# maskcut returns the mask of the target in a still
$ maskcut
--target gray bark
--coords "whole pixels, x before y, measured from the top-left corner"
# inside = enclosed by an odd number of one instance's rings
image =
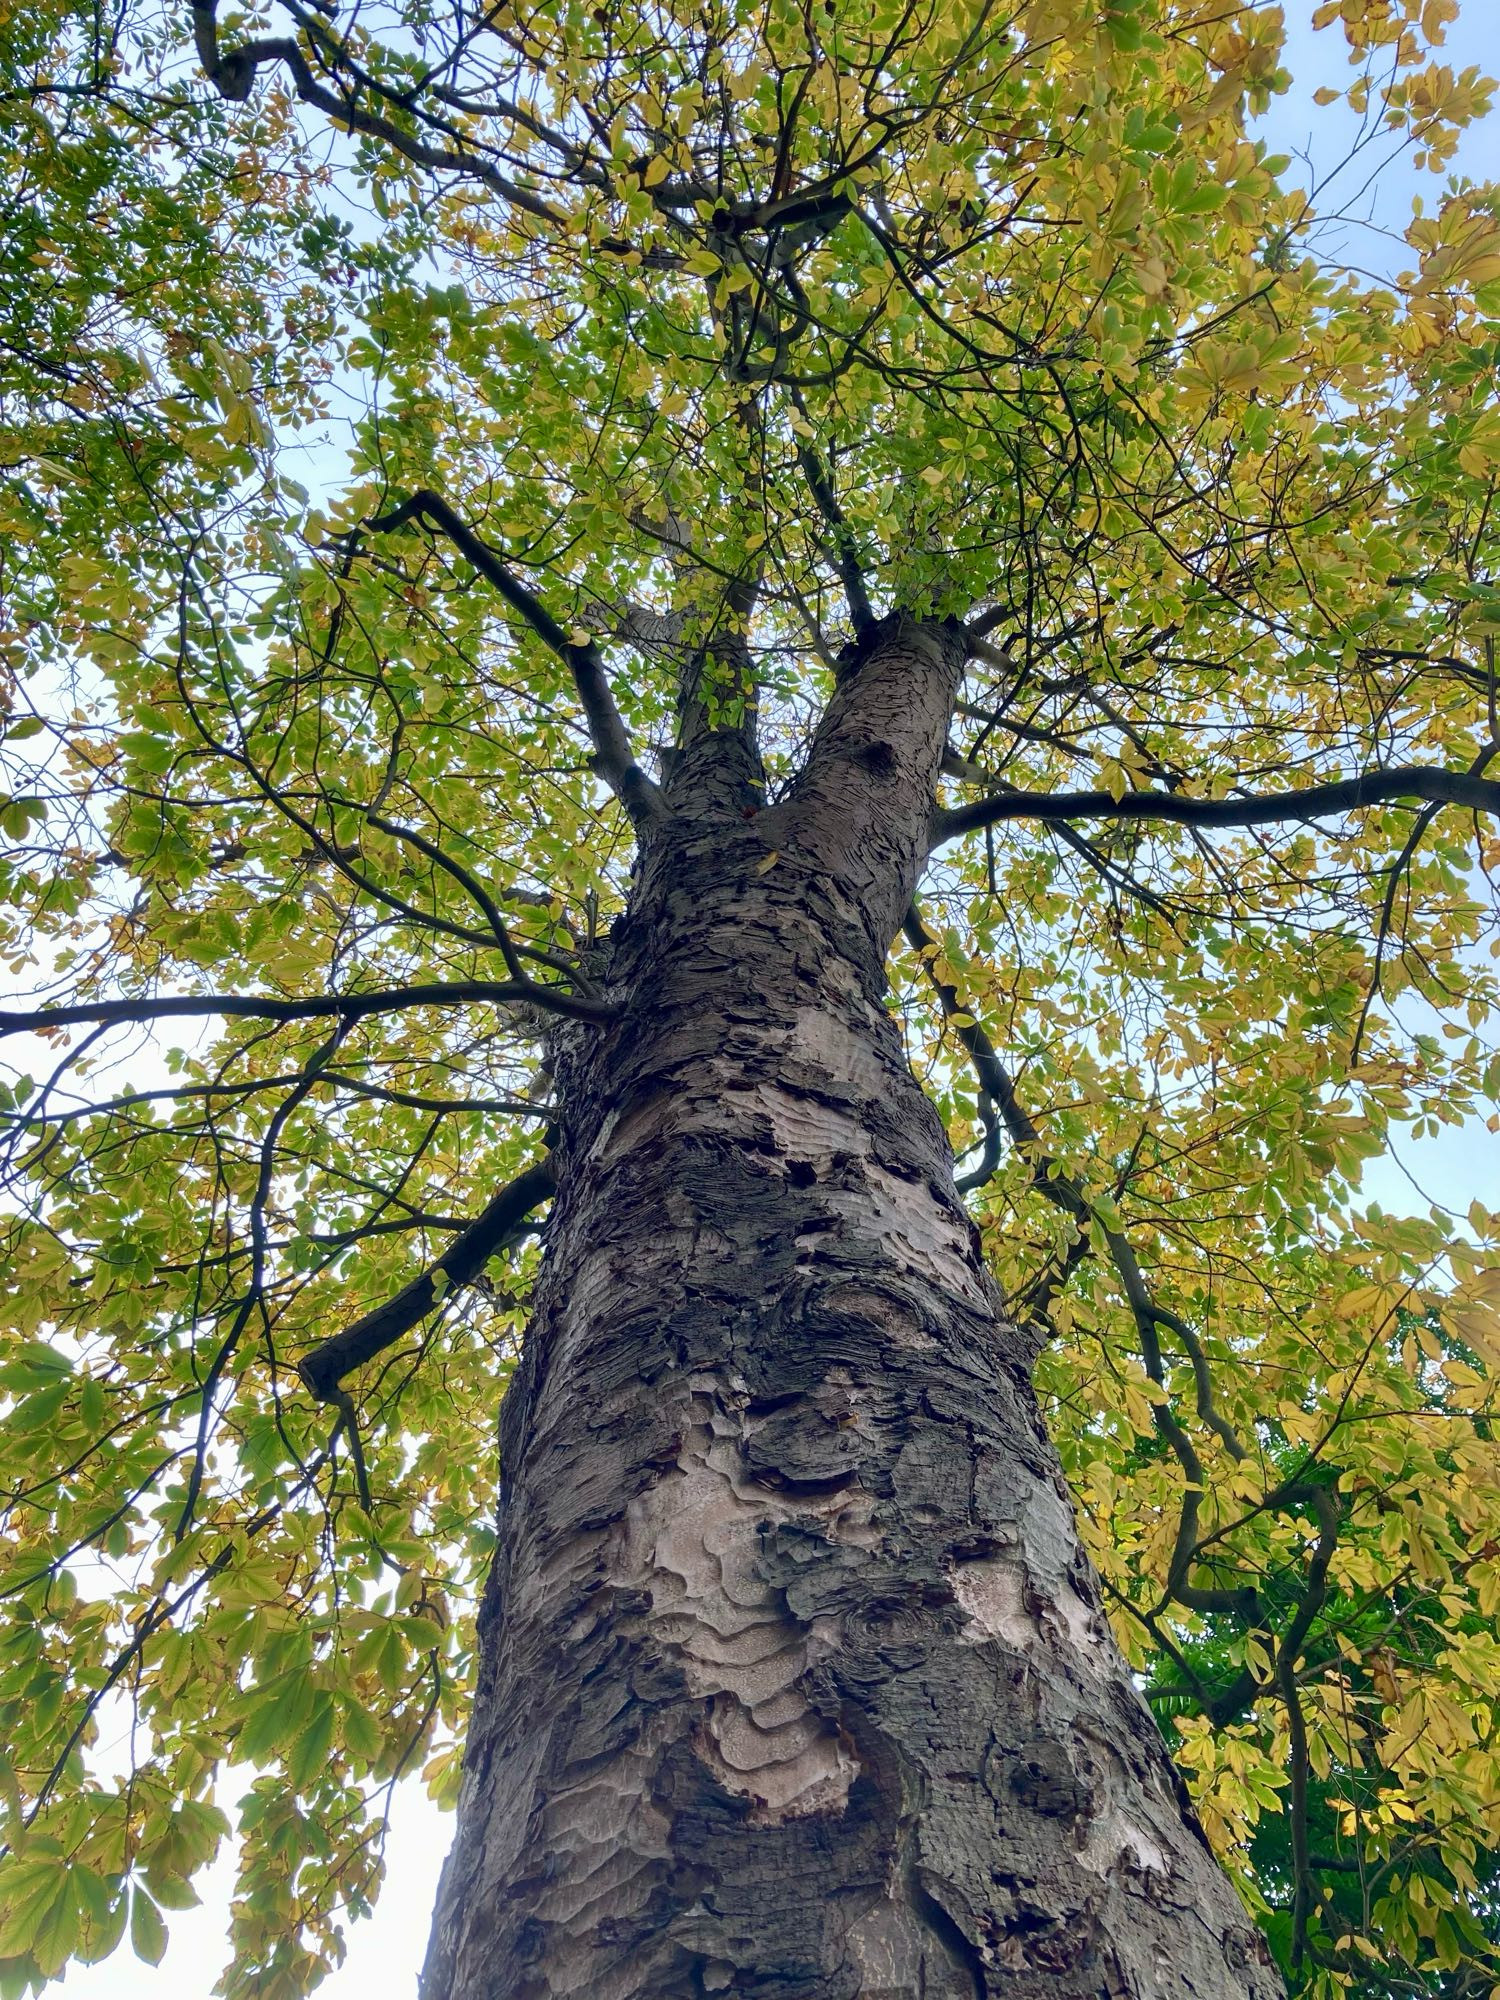
[[[794,796],[761,812],[733,802],[733,787],[671,788],[672,813],[647,843],[608,971],[617,1024],[573,1032],[560,1064],[559,1188],[523,1362],[503,1406],[501,1542],[481,1619],[482,1666],[455,1847],[444,1877],[424,1985],[425,2000],[665,2000],[720,1992],[776,2000],[968,2000],[972,1998],[1270,2000],[1281,1991],[1263,1945],[1208,1851],[1154,1724],[1112,1640],[1029,1384],[1029,1347],[1005,1317],[958,1195],[942,1125],[912,1076],[884,996],[884,957],[914,888],[963,649],[955,630],[893,621],[878,629],[839,683]]]

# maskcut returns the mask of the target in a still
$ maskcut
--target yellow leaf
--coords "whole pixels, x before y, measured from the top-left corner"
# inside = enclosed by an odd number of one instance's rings
[[[1500,1317],[1492,1310],[1482,1305],[1451,1304],[1443,1307],[1443,1317],[1453,1330],[1491,1368],[1500,1367]]]

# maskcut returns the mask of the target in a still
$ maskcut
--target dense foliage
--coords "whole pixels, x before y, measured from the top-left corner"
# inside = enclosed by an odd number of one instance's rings
[[[0,454],[4,954],[12,983],[4,1161],[1,1991],[131,1942],[151,1961],[240,1800],[230,1995],[290,2000],[316,1983],[379,1885],[379,1819],[404,1773],[452,1796],[495,1485],[493,1413],[518,1341],[538,1244],[525,1219],[455,1259],[493,1194],[545,1158],[551,1025],[596,1011],[592,950],[628,893],[628,760],[669,757],[679,660],[697,648],[706,703],[755,702],[772,773],[791,771],[848,636],[890,606],[963,618],[974,638],[933,863],[891,974],[915,1062],[951,1128],[971,1206],[1013,1307],[1047,1334],[1038,1380],[1113,1607],[1216,1843],[1302,1994],[1499,1992],[1500,1214],[1383,1214],[1357,1188],[1391,1131],[1493,1128],[1498,778],[1500,189],[1442,180],[1460,126],[1488,111],[1492,87],[1439,50],[1453,0],[1341,0],[1315,17],[1351,50],[1349,102],[1438,170],[1392,285],[1321,256],[1316,204],[1248,124],[1285,85],[1280,8],[1205,0],[546,0],[487,8],[125,2],[112,13],[11,1],[4,23]],[[325,1348],[415,1283],[391,1339],[347,1372]]]

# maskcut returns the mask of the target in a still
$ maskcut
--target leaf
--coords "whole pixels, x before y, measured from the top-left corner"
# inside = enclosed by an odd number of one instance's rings
[[[306,1713],[307,1701],[294,1698],[286,1681],[278,1681],[260,1692],[252,1704],[236,1738],[235,1749],[238,1759],[259,1763],[267,1762],[295,1736]],[[300,1690],[306,1689],[306,1681],[299,1679],[294,1685]]]
[[[101,1883],[106,1892],[101,1900],[87,1901],[80,1941],[75,1954],[84,1963],[99,1963],[112,1954],[123,1938],[128,1915],[129,1892],[122,1886],[111,1892]]]
[[[76,1884],[71,1870],[64,1869],[55,1879],[55,1886],[51,1897],[37,1918],[30,1941],[30,1952],[44,1976],[51,1977],[61,1970],[75,1949],[80,1934],[80,1908]]]
[[[0,1957],[20,1957],[30,1951],[37,1932],[63,1892],[64,1864],[55,1855],[30,1861],[11,1859],[0,1872]]]
[[[165,1909],[183,1910],[199,1907],[201,1898],[188,1880],[169,1871],[153,1865],[147,1872],[145,1885],[155,1903]]]
[[[324,1767],[334,1739],[336,1715],[333,1695],[321,1690],[315,1700],[311,1719],[296,1740],[287,1759],[287,1773],[291,1783],[299,1789],[306,1787]]]
[[[131,1892],[130,1931],[132,1947],[136,1957],[150,1965],[158,1965],[165,1954],[168,1941],[167,1929],[155,1905],[138,1883]]]

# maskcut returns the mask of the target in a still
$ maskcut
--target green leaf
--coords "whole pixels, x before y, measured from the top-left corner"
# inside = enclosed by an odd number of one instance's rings
[[[12,1859],[0,1871],[0,1958],[19,1957],[31,1950],[39,1928],[62,1893],[66,1865],[59,1856],[49,1856],[30,1861]]]
[[[42,1973],[50,1978],[60,1971],[74,1951],[80,1933],[80,1901],[72,1870],[64,1869],[56,1880],[51,1898],[38,1917],[30,1942],[30,1951]]]
[[[156,1906],[140,1885],[136,1883],[131,1893],[130,1930],[132,1948],[137,1958],[150,1965],[158,1965],[164,1956],[168,1941],[167,1929]]]
[[[287,1773],[291,1783],[299,1789],[305,1788],[324,1767],[334,1739],[336,1716],[334,1697],[328,1691],[320,1691],[315,1698],[311,1719],[296,1740],[287,1759]]]

